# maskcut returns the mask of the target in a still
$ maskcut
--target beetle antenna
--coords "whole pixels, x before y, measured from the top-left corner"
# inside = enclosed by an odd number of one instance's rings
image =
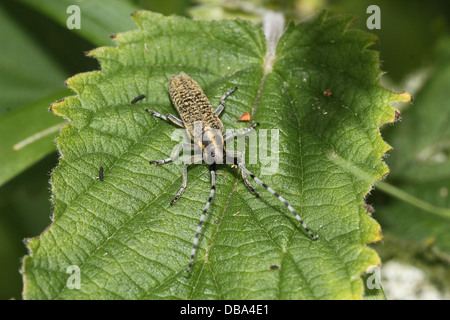
[[[307,226],[302,219],[290,204],[281,196],[271,188],[252,173],[241,163],[239,162],[236,164],[247,174],[254,180],[259,184],[261,185],[272,194],[285,205],[288,209],[295,217],[300,223],[305,230],[311,237],[314,241],[316,239],[320,236],[318,234],[314,235]]]

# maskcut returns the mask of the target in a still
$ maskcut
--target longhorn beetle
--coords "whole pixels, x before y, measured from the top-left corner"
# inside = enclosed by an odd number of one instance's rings
[[[216,164],[223,163],[223,158],[232,159],[234,167],[238,166],[242,171],[242,176],[245,184],[254,195],[259,196],[245,176],[248,175],[271,193],[286,206],[299,222],[312,239],[317,239],[318,235],[313,234],[297,213],[287,201],[248,170],[241,161],[242,153],[234,151],[232,155],[224,148],[224,142],[237,135],[244,136],[254,130],[258,123],[242,131],[233,130],[223,135],[223,125],[219,117],[225,106],[225,99],[238,89],[236,88],[229,90],[222,96],[218,107],[215,111],[198,83],[182,71],[179,75],[171,75],[169,82],[169,93],[172,101],[181,119],[169,113],[165,116],[153,110],[146,109],[147,112],[154,116],[173,123],[185,129],[194,144],[184,143],[168,158],[161,160],[153,160],[149,162],[158,165],[177,160],[181,150],[186,147],[199,150],[201,147],[203,160],[210,165],[211,185],[210,196],[200,217],[194,238],[189,265],[187,271],[191,270],[203,222],[215,192],[215,176]],[[194,163],[195,155],[184,162],[182,187],[170,203],[171,205],[181,197],[187,185],[187,165]],[[196,139],[201,134],[202,139]]]

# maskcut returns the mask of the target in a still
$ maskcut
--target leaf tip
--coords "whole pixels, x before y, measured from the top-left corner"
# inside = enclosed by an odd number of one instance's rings
[[[61,98],[63,99],[60,99],[52,103],[49,108],[49,111],[54,114],[59,114],[55,111],[55,107],[57,109],[59,105],[65,101],[65,98]]]
[[[86,57],[96,57],[96,52],[97,52],[103,47],[99,47],[88,51],[85,51],[84,54]],[[116,34],[115,34],[113,39],[118,35]]]
[[[394,121],[398,121],[401,117],[401,115],[400,111],[396,110],[395,109]]]
[[[380,225],[378,223],[378,229],[376,235],[373,239],[372,243],[381,242],[383,239],[383,235],[382,230]],[[378,258],[378,255],[377,256]]]
[[[132,12],[131,15],[130,15],[132,19],[138,26],[142,28],[144,23],[145,23],[144,20],[148,20],[152,18],[154,19],[154,18],[158,19],[164,17],[164,15],[160,13],[153,12],[146,10],[139,10]]]
[[[145,10],[141,9],[143,10],[137,10],[131,13],[130,16],[133,18],[142,14],[148,10]]]
[[[399,97],[399,101],[402,102],[412,102],[413,100],[413,99],[412,95],[405,91],[404,91],[398,95]]]

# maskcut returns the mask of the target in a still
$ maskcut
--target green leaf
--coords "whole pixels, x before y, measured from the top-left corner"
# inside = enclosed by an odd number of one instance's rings
[[[28,299],[71,299],[75,298],[140,299],[346,299],[363,297],[364,287],[359,275],[380,263],[378,256],[367,244],[381,239],[379,226],[366,212],[363,199],[370,189],[370,183],[356,177],[333,161],[331,155],[338,155],[368,173],[375,182],[389,171],[380,158],[391,148],[379,136],[379,126],[395,119],[395,110],[390,104],[403,98],[379,86],[378,54],[365,48],[375,41],[375,37],[360,31],[345,31],[350,19],[340,17],[326,18],[325,12],[298,25],[290,24],[280,38],[274,54],[259,26],[243,20],[201,21],[140,11],[132,16],[140,29],[117,35],[118,48],[102,47],[90,53],[101,62],[101,70],[74,76],[66,82],[77,94],[53,105],[54,112],[69,119],[72,123],[62,129],[57,145],[62,157],[52,176],[54,211],[52,224],[41,236],[28,240],[29,254],[24,260],[24,297]],[[236,86],[238,90],[229,98],[221,118],[226,129],[244,129],[246,124],[236,121],[245,111],[253,115],[252,121],[261,123],[260,129],[279,129],[279,165],[275,174],[263,176],[260,164],[249,164],[248,168],[284,197],[300,214],[312,230],[320,234],[320,239],[313,241],[284,206],[261,186],[255,186],[261,197],[257,198],[248,191],[236,169],[219,165],[216,183],[216,194],[204,224],[192,271],[186,274],[195,231],[210,190],[209,170],[205,164],[189,166],[187,190],[173,207],[168,204],[181,186],[182,167],[173,163],[150,167],[149,160],[166,159],[177,142],[171,140],[174,126],[150,115],[145,109],[150,108],[163,114],[175,112],[167,91],[169,75],[185,72],[198,81],[213,105],[217,106],[223,93]],[[73,265],[80,267],[81,289],[69,289],[67,268]],[[129,101],[144,93],[147,99],[134,104]],[[100,165],[104,167],[104,182],[97,179]]]
[[[68,0],[43,0],[39,1],[27,0],[19,0],[33,7],[47,16],[53,18],[56,22],[65,27],[68,19],[74,12],[67,12],[70,5],[77,5],[80,9],[80,29],[71,29],[76,33],[95,44],[100,45],[110,45],[109,36],[116,32],[125,31],[136,27],[128,17],[128,15],[139,9],[128,1],[118,0],[108,0],[107,4],[103,1],[99,0],[81,1],[76,2]]]
[[[0,9],[0,41],[2,45],[0,49],[0,118],[0,186],[48,154],[57,150],[54,141],[58,131],[57,125],[64,123],[63,119],[56,117],[47,111],[50,104],[70,93],[63,85],[67,75],[48,55],[40,44],[26,32],[26,28],[15,20],[11,12],[20,11],[12,4],[1,4]]]
[[[22,295],[22,277],[18,271],[22,258],[27,251],[22,240],[32,234],[38,234],[47,226],[50,220],[49,213],[50,206],[48,201],[49,195],[49,171],[50,173],[59,159],[54,151],[51,155],[44,158],[31,168],[23,172],[15,178],[0,187],[0,261],[3,261],[0,265],[0,299],[4,300],[9,299],[20,299]]]
[[[78,71],[80,66],[67,49],[70,45],[79,49],[85,44],[74,36],[69,34],[70,30],[66,26],[66,20],[69,16],[65,9],[73,3],[69,1],[60,1],[46,0],[37,2],[24,0],[23,2],[56,19],[65,29],[57,29],[51,21],[22,5],[17,3],[0,4],[0,40],[3,45],[0,50],[0,112],[0,186],[56,149],[54,139],[59,130],[58,125],[62,125],[64,121],[47,112],[49,104],[71,93],[64,89],[64,81],[73,71],[68,72],[56,61],[62,56],[65,60],[64,67]],[[79,34],[99,45],[110,43],[109,36],[113,31],[127,30],[135,26],[127,15],[138,8],[121,1],[110,1],[108,7],[98,1],[78,3],[82,12],[82,29],[79,30]],[[51,40],[33,37],[33,32],[46,34],[52,39],[64,39],[64,50],[59,41],[56,46]],[[28,20],[19,15],[25,15]],[[34,28],[32,33],[28,28]]]
[[[15,20],[13,16],[9,11],[19,10],[10,4],[1,3],[0,8],[0,41],[2,45],[0,49],[0,116],[1,116],[23,105],[42,98],[64,88],[64,80],[68,74],[64,72],[60,66],[54,62],[42,46],[27,32],[26,28]],[[25,14],[30,14],[26,10]],[[45,73],[45,77],[41,76]]]
[[[69,94],[69,90],[65,89],[37,101],[21,107],[0,117],[0,150],[0,186],[47,155],[55,151],[55,140],[61,127],[67,123],[62,119],[53,115],[47,111],[50,104],[62,96]]]
[[[391,131],[394,150],[389,161],[393,168],[392,181],[401,189],[430,205],[426,206],[413,206],[414,202],[397,202],[389,201],[379,205],[379,217],[388,234],[404,241],[413,241],[427,246],[431,243],[448,257],[450,253],[450,235],[448,231],[450,227],[450,128],[449,124],[450,114],[450,104],[448,98],[448,90],[450,83],[450,38],[441,39],[436,51],[435,63],[431,71],[430,79],[416,95],[415,102],[402,112],[403,117],[402,125]]]
[[[371,0],[350,1],[344,0],[328,1],[334,12],[339,13],[354,14],[357,18],[354,23],[356,28],[367,29],[367,20],[372,14],[367,12],[368,6],[377,5],[381,11],[381,28],[371,30],[380,40],[377,48],[380,52],[386,77],[392,81],[394,85],[403,82],[406,75],[420,68],[427,67],[431,57],[431,51],[438,39],[448,33],[448,2],[444,0],[434,1],[432,5],[426,2],[418,1],[399,0],[395,1]]]

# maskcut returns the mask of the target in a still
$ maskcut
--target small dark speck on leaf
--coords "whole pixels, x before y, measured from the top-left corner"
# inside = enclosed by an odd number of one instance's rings
[[[101,181],[102,181],[104,180],[103,171],[104,170],[102,165],[101,167],[100,165],[99,171],[99,175],[97,179]]]
[[[275,265],[272,265],[268,268],[271,270],[278,270],[282,268],[278,265],[274,264]]]
[[[139,101],[145,98],[146,97],[143,93],[142,95],[140,95],[132,100],[131,103],[132,104],[134,104]]]

